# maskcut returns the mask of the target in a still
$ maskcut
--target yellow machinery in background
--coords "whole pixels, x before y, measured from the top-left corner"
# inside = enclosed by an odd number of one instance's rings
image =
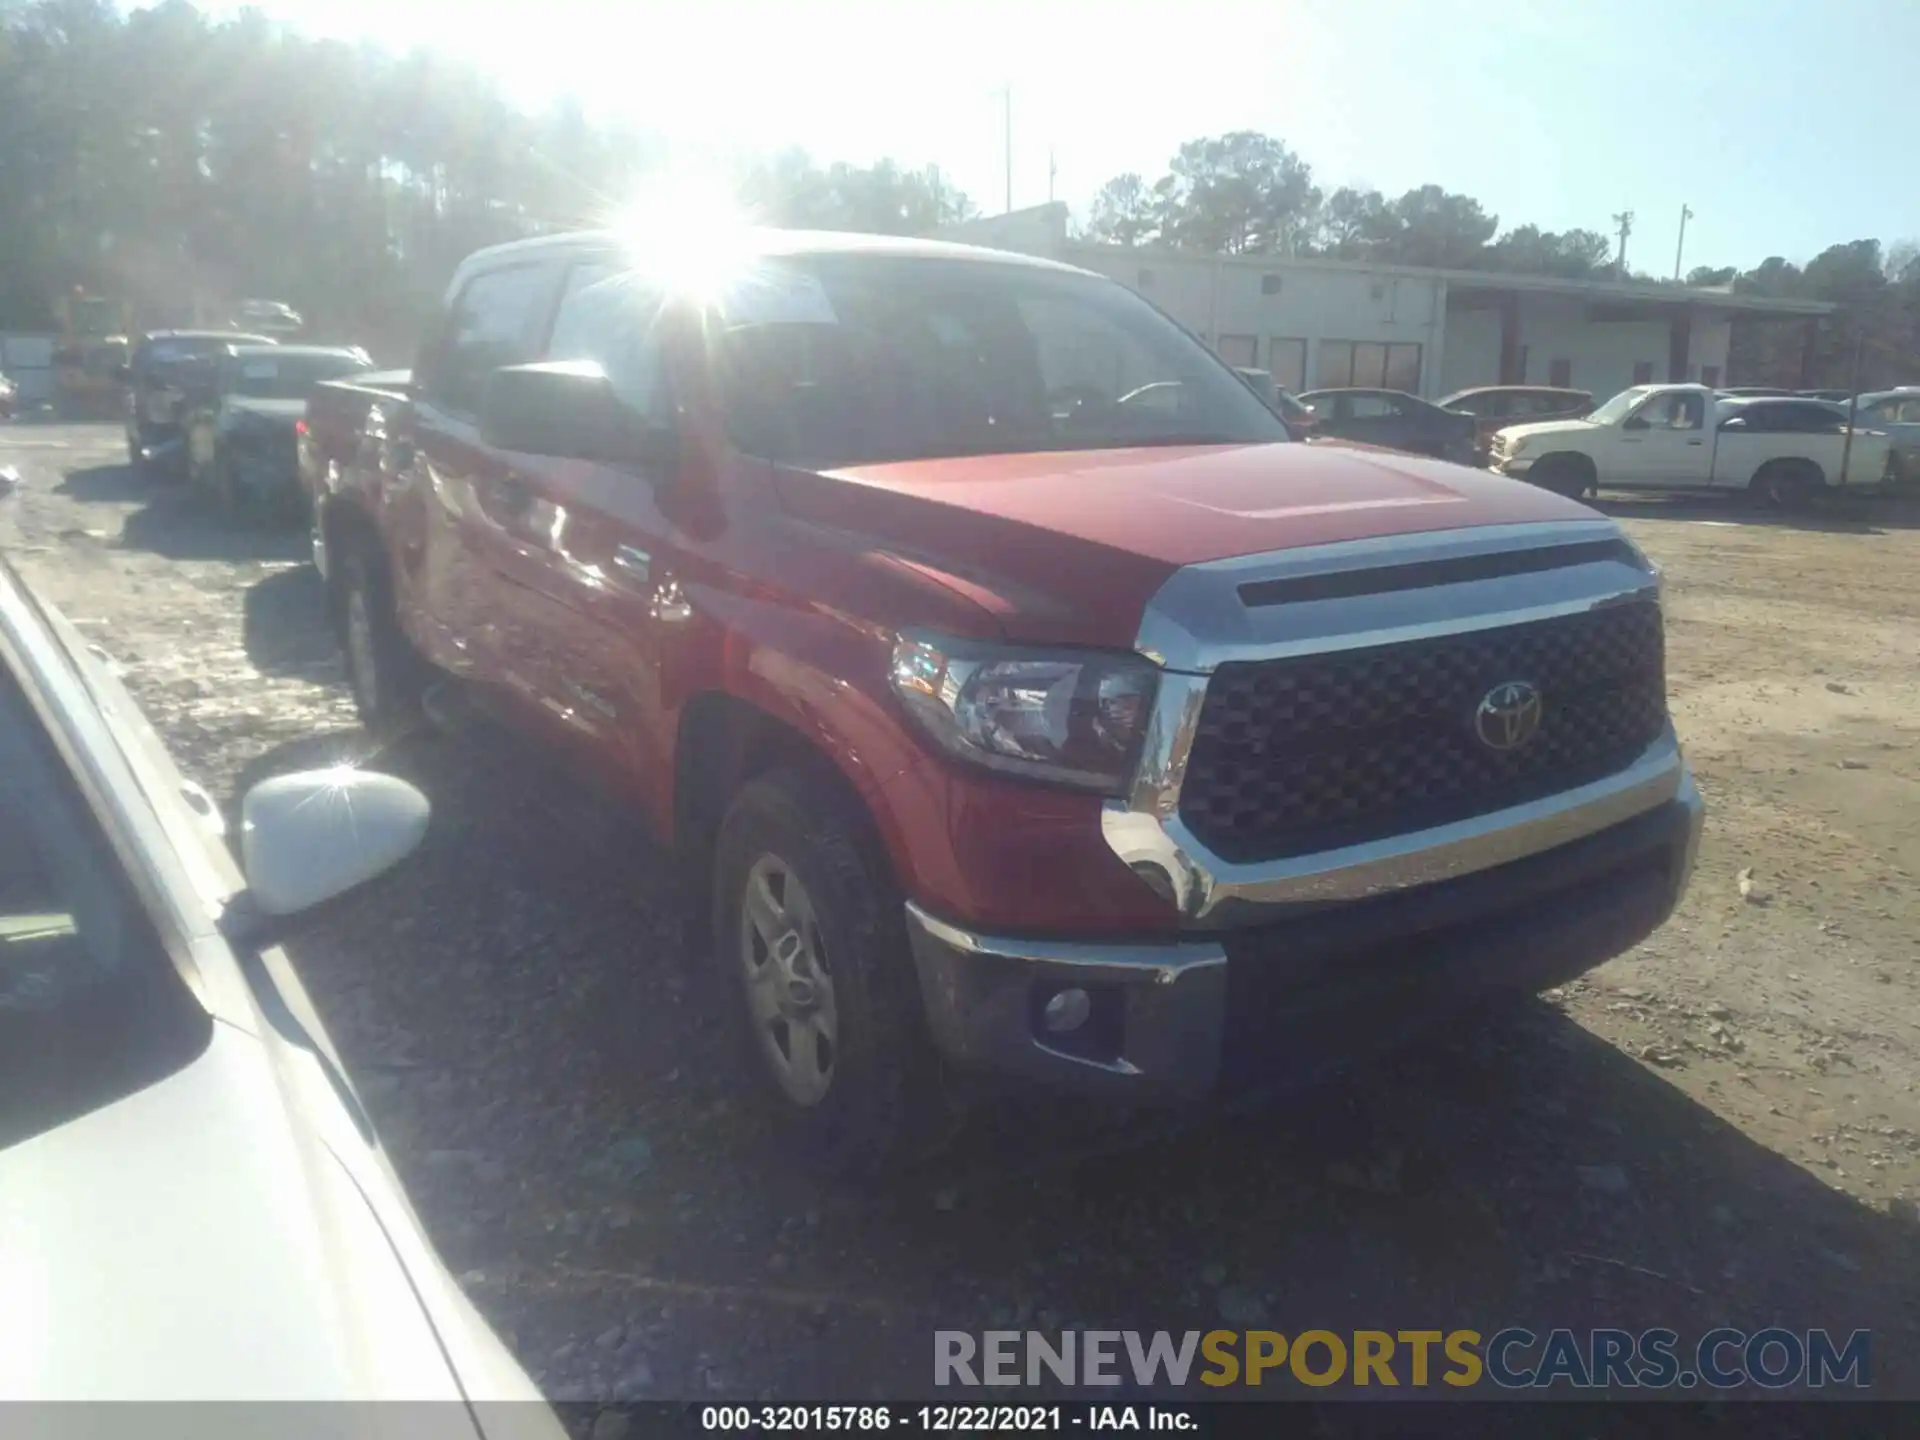
[[[134,323],[133,306],[127,301],[91,295],[76,287],[72,294],[60,297],[55,306],[62,334],[53,355],[53,383],[56,412],[64,418],[76,420],[107,420],[120,418],[124,402],[120,372],[127,360]]]

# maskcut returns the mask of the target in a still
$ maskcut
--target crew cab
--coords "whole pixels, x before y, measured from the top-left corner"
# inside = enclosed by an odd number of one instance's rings
[[[1875,486],[1886,478],[1892,461],[1886,434],[1848,425],[1846,407],[1805,398],[1731,395],[1688,383],[1629,387],[1584,417],[1505,427],[1494,436],[1488,458],[1491,469],[1576,498],[1605,487],[1627,489],[1739,489],[1772,506],[1793,503],[1834,486]]]
[[[315,493],[316,539],[360,714],[389,733],[473,703],[583,766],[677,852],[750,1066],[786,1132],[823,1163],[868,1164],[913,1139],[951,1074],[1057,1084],[1133,1103],[1303,1082],[1458,1008],[1559,983],[1636,944],[1664,921],[1690,876],[1703,808],[1666,711],[1659,573],[1613,522],[1566,498],[1475,469],[1374,448],[1303,444],[1222,360],[1119,284],[1061,264],[934,242],[754,231],[677,247],[611,233],[548,237],[480,252],[461,265],[405,389],[371,394],[355,462]]]

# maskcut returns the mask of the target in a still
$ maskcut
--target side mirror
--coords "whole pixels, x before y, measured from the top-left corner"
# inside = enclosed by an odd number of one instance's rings
[[[1635,415],[1627,418],[1622,424],[1622,429],[1630,431],[1643,431],[1651,428],[1650,422],[1641,416]]]
[[[480,405],[480,432],[483,443],[498,449],[559,458],[581,459],[616,465],[668,465],[679,458],[678,435],[668,427],[650,425],[620,399],[601,366],[591,361],[560,361],[507,367],[494,371],[487,382]]]
[[[413,852],[424,837],[430,811],[427,798],[407,782],[380,773],[341,767],[276,776],[252,787],[242,800],[241,851],[251,909],[261,916],[282,917],[308,910],[388,871]]]

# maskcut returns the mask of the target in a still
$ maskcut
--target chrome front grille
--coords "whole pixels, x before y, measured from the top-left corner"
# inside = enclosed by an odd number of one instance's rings
[[[1657,602],[1641,599],[1535,621],[1339,651],[1222,663],[1209,681],[1180,793],[1180,815],[1193,834],[1226,861],[1244,863],[1303,855],[1471,818],[1599,780],[1626,768],[1666,727],[1663,626]],[[1475,731],[1476,708],[1492,688],[1510,681],[1528,681],[1541,695],[1539,726],[1529,742],[1511,750],[1495,750]]]

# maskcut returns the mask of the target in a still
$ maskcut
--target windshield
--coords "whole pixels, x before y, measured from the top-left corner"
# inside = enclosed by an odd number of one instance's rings
[[[828,255],[770,262],[717,308],[712,354],[729,433],[741,451],[780,463],[822,469],[881,462],[966,455],[1187,444],[1250,444],[1291,440],[1283,423],[1227,366],[1138,297],[1109,281],[1033,267],[932,258]]]
[[[1584,417],[1588,421],[1602,425],[1617,423],[1638,403],[1650,393],[1648,387],[1634,387],[1620,392]]]
[[[230,360],[225,393],[245,398],[270,399],[304,399],[317,384],[368,369],[370,365],[364,357],[341,354],[314,355],[276,354],[268,356],[242,356]]]
[[[128,886],[113,852],[11,675],[0,670],[0,1149],[152,1083],[190,1059],[206,1042],[211,1022],[185,986]]]

